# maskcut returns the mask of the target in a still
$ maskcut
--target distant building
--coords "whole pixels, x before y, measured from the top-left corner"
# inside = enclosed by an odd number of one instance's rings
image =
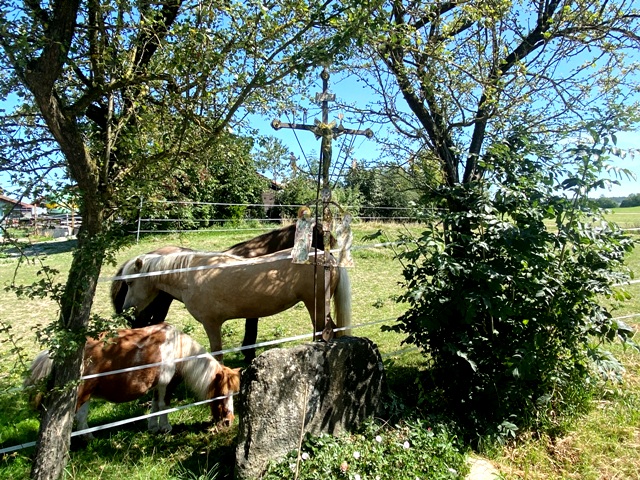
[[[268,189],[262,192],[262,201],[265,213],[268,218],[274,218],[274,215],[277,216],[278,209],[274,209],[275,205],[276,197],[276,193],[284,188],[282,184],[263,175],[259,173],[257,174],[266,181],[268,185]]]
[[[18,201],[9,197],[0,194],[0,217],[5,217],[6,215],[8,219],[31,218],[38,213],[36,206],[28,203]]]

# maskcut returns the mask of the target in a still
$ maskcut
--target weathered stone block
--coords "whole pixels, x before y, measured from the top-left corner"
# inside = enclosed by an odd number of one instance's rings
[[[283,458],[288,452],[297,448],[301,435],[326,433],[333,434],[354,429],[366,418],[375,415],[379,409],[384,381],[384,370],[380,355],[375,344],[366,338],[356,337],[344,337],[328,343],[315,342],[287,349],[275,349],[267,351],[255,359],[243,374],[240,399],[237,403],[240,417],[238,443],[236,454],[236,478],[246,480],[259,478],[269,461]]]

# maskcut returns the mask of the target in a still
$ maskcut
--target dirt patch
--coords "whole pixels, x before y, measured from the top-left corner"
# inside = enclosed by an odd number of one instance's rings
[[[580,461],[580,452],[575,447],[575,439],[570,435],[565,437],[556,439],[554,441],[550,441],[547,447],[549,455],[558,463],[571,465],[576,464]]]

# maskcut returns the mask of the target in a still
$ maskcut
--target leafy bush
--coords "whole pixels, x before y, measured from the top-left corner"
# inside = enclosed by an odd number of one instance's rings
[[[630,342],[628,327],[613,320],[610,312],[600,304],[602,297],[625,297],[612,286],[626,278],[622,271],[624,254],[632,248],[632,242],[616,225],[606,221],[587,197],[587,192],[603,183],[597,177],[605,159],[604,150],[580,146],[572,152],[579,168],[574,176],[543,147],[523,140],[493,147],[488,181],[440,188],[439,194],[449,208],[429,212],[428,227],[417,241],[417,248],[403,255],[406,292],[400,298],[411,306],[392,329],[408,334],[406,341],[417,345],[432,359],[423,389],[442,402],[441,406],[473,435],[491,435],[499,440],[515,436],[520,429],[531,427],[551,432],[588,407],[596,377],[592,359],[611,359],[602,350],[602,343],[617,338]],[[560,181],[562,192],[553,189]]]
[[[420,421],[410,421],[394,427],[382,426],[372,422],[366,425],[361,433],[346,437],[335,437],[328,435],[307,438],[302,447],[299,462],[297,451],[292,452],[280,463],[270,465],[262,480],[279,480],[289,478],[308,479],[327,478],[395,480],[400,478],[447,479],[463,478],[468,469],[465,462],[465,457],[458,449],[455,440],[442,425],[431,427]]]

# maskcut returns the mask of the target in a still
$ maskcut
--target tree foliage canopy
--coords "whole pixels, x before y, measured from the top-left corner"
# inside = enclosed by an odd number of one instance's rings
[[[294,80],[312,66],[340,56],[358,36],[354,33],[358,12],[350,2],[292,2],[264,5],[259,2],[194,2],[177,0],[166,3],[72,3],[44,8],[33,2],[3,2],[0,26],[4,51],[0,93],[24,98],[27,102],[3,118],[2,156],[4,170],[40,172],[66,166],[75,182],[83,179],[97,191],[113,194],[108,185],[116,185],[121,200],[133,195],[142,184],[163,178],[167,170],[209,149],[228,128],[240,129],[248,113],[263,111],[270,105],[286,104]],[[53,105],[44,114],[30,102],[33,97],[38,105]],[[73,149],[78,165],[68,161]],[[38,145],[33,154],[27,154],[29,145]],[[50,155],[59,150],[63,155]]]
[[[586,121],[608,119],[620,129],[637,120],[638,69],[635,55],[640,45],[638,31],[639,13],[633,1],[558,0],[512,1],[508,0],[437,2],[393,0],[385,3],[376,13],[380,28],[370,40],[361,61],[353,70],[381,100],[375,101],[366,112],[370,122],[391,123],[400,139],[388,145],[392,152],[406,152],[407,159],[422,151],[428,151],[441,166],[445,183],[451,186],[472,181],[483,174],[491,145],[504,140],[517,125],[526,125],[529,132],[560,136],[580,131]]]

